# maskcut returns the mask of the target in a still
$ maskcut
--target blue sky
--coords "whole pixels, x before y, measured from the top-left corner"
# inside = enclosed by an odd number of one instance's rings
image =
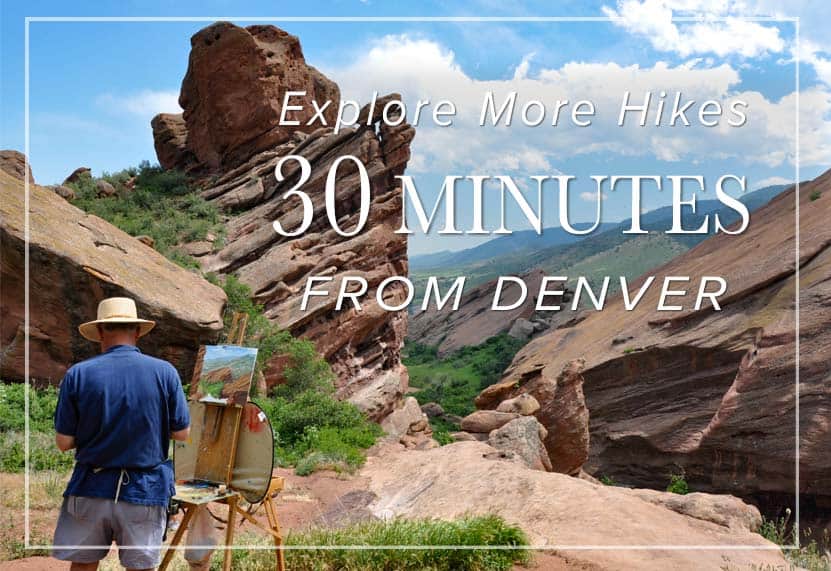
[[[454,99],[462,112],[477,113],[484,90],[518,89],[521,98],[549,100],[558,95],[597,101],[598,116],[590,129],[547,126],[477,129],[463,123],[442,132],[428,125],[418,130],[410,170],[427,202],[434,196],[445,174],[509,174],[520,179],[533,175],[565,173],[578,177],[571,206],[574,220],[588,220],[594,216],[594,203],[578,196],[594,189],[589,175],[667,174],[703,174],[711,187],[701,198],[714,198],[712,185],[721,173],[746,175],[751,189],[794,179],[794,52],[801,53],[801,173],[804,180],[825,171],[831,161],[831,66],[824,24],[831,16],[826,2],[778,3],[765,1],[620,0],[512,5],[510,13],[497,2],[428,2],[410,6],[344,0],[317,4],[250,2],[91,2],[72,7],[60,2],[2,3],[1,148],[24,149],[24,16],[523,16],[614,16],[616,22],[476,23],[464,22],[276,23],[300,38],[307,61],[338,81],[345,97],[365,99],[372,90],[401,92],[407,102],[423,96]],[[157,111],[176,111],[176,96],[187,65],[190,36],[209,22],[34,22],[30,24],[30,161],[39,184],[58,183],[78,165],[90,166],[96,174],[155,159],[149,121]],[[743,98],[750,101],[748,125],[740,129],[674,128],[621,129],[613,126],[617,101],[625,88],[680,90],[694,100]],[[795,44],[793,23],[744,22],[671,23],[670,16],[705,15],[727,16],[800,16],[801,44]],[[411,239],[411,253],[472,246],[483,238],[416,236]],[[626,192],[615,192],[603,199],[605,220],[628,218],[630,201]],[[670,203],[669,191],[644,193],[646,210]],[[554,192],[545,200],[544,225],[557,225]],[[516,209],[510,209],[508,219],[524,230]],[[462,211],[459,222],[469,221],[469,212]]]

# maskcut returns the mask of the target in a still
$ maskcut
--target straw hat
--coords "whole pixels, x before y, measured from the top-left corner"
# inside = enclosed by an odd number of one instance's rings
[[[99,342],[100,338],[97,326],[100,324],[117,323],[134,323],[139,325],[139,335],[140,337],[148,333],[155,326],[155,322],[138,318],[136,306],[133,299],[121,297],[115,297],[102,300],[98,305],[97,314],[97,319],[80,325],[79,330],[82,336],[89,340]]]

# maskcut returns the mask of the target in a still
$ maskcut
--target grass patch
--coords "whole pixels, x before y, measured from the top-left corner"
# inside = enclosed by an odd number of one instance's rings
[[[809,200],[813,202],[814,201],[818,200],[821,196],[821,192],[818,190],[814,190],[809,196]]]
[[[309,545],[332,546],[346,545],[381,546],[385,545],[436,546],[450,545],[463,546],[508,546],[512,548],[499,550],[477,549],[444,550],[438,549],[404,550],[309,550],[289,551],[290,568],[300,570],[409,570],[508,570],[515,564],[526,564],[531,561],[529,551],[522,548],[528,545],[527,537],[519,527],[509,525],[498,516],[465,517],[450,521],[430,520],[395,520],[388,522],[371,522],[340,529],[323,529],[291,534],[287,538],[288,545]]]
[[[221,215],[217,207],[202,198],[194,187],[190,186],[184,173],[173,170],[165,170],[144,160],[137,168],[129,168],[114,174],[105,174],[99,179],[84,175],[78,181],[69,184],[77,194],[72,203],[85,211],[100,217],[133,236],[146,235],[152,237],[155,242],[154,248],[175,263],[190,269],[198,269],[198,263],[179,248],[179,244],[206,239],[212,235],[215,242],[221,242],[224,232]],[[96,185],[100,179],[109,182],[117,190],[115,195],[107,197],[99,197]]]
[[[814,536],[811,529],[803,530],[804,538],[798,549],[791,549],[783,550],[784,557],[796,567],[810,571],[831,571],[831,559],[826,548],[831,545],[831,537],[828,530],[823,531],[820,543]],[[791,509],[786,509],[786,516],[776,519],[768,519],[764,517],[758,533],[773,543],[782,546],[793,545],[797,543],[796,529],[792,526],[790,521]],[[824,550],[822,546],[827,546]]]
[[[477,346],[463,348],[444,357],[438,357],[436,348],[418,344],[407,345],[404,349],[403,362],[407,365],[410,377],[410,385],[419,389],[414,395],[420,403],[435,402],[439,403],[447,413],[460,416],[470,414],[474,409],[473,400],[481,390],[498,381],[514,356],[525,343],[506,334],[500,334]]]
[[[373,549],[352,550],[346,549],[286,549],[287,569],[293,571],[499,571],[511,569],[515,564],[526,565],[531,562],[531,552],[527,549],[528,541],[526,535],[519,527],[508,524],[497,515],[458,518],[452,521],[430,520],[402,520],[364,523],[336,529],[318,529],[289,533],[286,538],[286,546],[314,545],[334,547],[343,546],[384,546],[391,545],[439,547],[449,545],[501,547],[498,549],[415,549],[411,550]],[[232,568],[250,571],[266,571],[275,569],[274,551],[266,549],[234,550],[232,556]],[[269,538],[248,532],[237,537],[240,543],[267,546],[272,544]],[[172,571],[185,571],[189,568],[178,552],[169,568]],[[221,569],[223,552],[214,552],[210,567],[212,571]],[[119,569],[116,560],[102,564],[102,571]]]
[[[0,529],[0,561],[8,561],[25,558],[39,556],[50,556],[52,552],[48,549],[26,549],[25,544],[23,531],[21,526],[17,526],[9,514],[6,520]],[[29,538],[32,545],[48,545],[52,543],[52,538],[34,530]]]

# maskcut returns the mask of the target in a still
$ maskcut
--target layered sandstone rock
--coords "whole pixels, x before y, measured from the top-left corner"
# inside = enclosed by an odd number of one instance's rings
[[[179,103],[184,111],[181,123],[174,115],[165,115],[153,122],[154,132],[165,134],[156,138],[159,160],[165,168],[197,168],[214,172],[239,165],[258,152],[286,142],[297,132],[309,132],[319,127],[319,123],[307,126],[314,113],[310,101],[317,101],[321,106],[327,101],[331,102],[323,114],[332,123],[340,98],[338,86],[314,68],[306,64],[298,38],[274,26],[258,25],[242,28],[228,22],[218,22],[201,30],[192,37],[188,68],[181,88]],[[289,106],[304,103],[302,110],[286,112],[285,119],[300,122],[299,126],[284,126],[279,124],[285,96],[288,91],[305,91],[307,96],[290,99]],[[187,150],[181,154],[173,151],[177,147]]]
[[[695,494],[685,496],[602,485],[564,475],[528,469],[523,463],[496,459],[494,448],[482,442],[458,442],[436,449],[422,452],[404,451],[369,457],[359,476],[368,481],[367,490],[373,494],[368,499],[367,509],[378,518],[429,518],[450,519],[466,515],[497,514],[523,529],[534,547],[556,549],[558,554],[567,558],[575,568],[586,569],[692,570],[713,569],[788,568],[778,548],[755,532],[761,521],[759,510],[732,497]],[[607,546],[645,546],[640,549],[568,549],[586,545]],[[712,546],[706,550],[660,548],[670,546]],[[745,546],[738,550],[729,546]]]
[[[393,233],[400,225],[400,187],[394,176],[404,172],[415,130],[405,122],[396,127],[378,124],[385,99],[380,100],[373,111],[364,108],[360,127],[346,129],[335,135],[330,127],[277,126],[285,91],[306,90],[307,98],[295,98],[292,103],[311,110],[313,102],[333,101],[328,110],[336,109],[339,95],[337,86],[305,62],[298,39],[272,26],[239,27],[219,22],[194,35],[189,65],[180,96],[184,116],[160,115],[153,122],[157,153],[162,166],[186,169],[199,176],[203,197],[219,206],[228,216],[224,246],[215,250],[211,244],[194,244],[189,250],[205,271],[235,275],[252,289],[255,301],[263,305],[267,317],[295,335],[311,339],[336,372],[339,397],[350,399],[377,420],[398,406],[407,384],[406,368],[400,362],[400,349],[406,329],[406,313],[384,311],[375,299],[376,288],[385,277],[407,274],[406,236]],[[370,181],[371,204],[365,229],[350,239],[338,235],[330,226],[324,210],[324,183],[334,160],[352,154],[365,164]],[[313,200],[314,222],[300,237],[283,237],[273,230],[273,220],[290,229],[298,227],[303,213],[296,198],[282,199],[282,195],[294,185],[299,171],[296,163],[286,164],[284,182],[276,182],[274,166],[285,155],[301,155],[311,163],[311,177],[301,188]],[[337,214],[341,228],[352,229],[358,220],[360,186],[354,163],[342,162],[337,175]],[[335,308],[337,293],[345,276],[365,277],[370,287],[360,311],[348,303],[340,311]],[[334,278],[326,287],[333,295],[312,298],[307,311],[301,311],[302,295],[309,275]],[[277,358],[265,372],[269,386],[281,381],[282,361]],[[405,290],[400,284],[385,291],[387,304],[404,300]],[[310,117],[294,111],[288,116],[305,124]]]
[[[199,344],[214,342],[222,328],[221,314],[226,300],[223,291],[195,274],[181,268],[112,225],[73,206],[48,188],[32,185],[29,189],[29,370],[31,379],[37,383],[58,383],[69,365],[98,353],[98,346],[82,338],[77,329],[80,323],[94,319],[98,302],[107,296],[127,296],[135,299],[141,316],[158,321],[156,328],[139,342],[139,347],[174,363],[182,374],[190,374]],[[20,173],[0,171],[0,343],[3,348],[0,375],[6,381],[22,380],[24,376],[25,257],[24,248],[24,188]]]
[[[513,409],[522,402],[528,405],[528,411],[522,414],[534,414],[547,432],[542,438],[551,460],[551,470],[576,476],[589,456],[589,416],[583,393],[583,378],[581,374],[584,363],[581,359],[566,363],[557,376],[552,378],[545,375],[538,375],[526,378],[526,384],[514,388],[517,392],[517,396],[500,401],[505,394],[504,389],[490,391],[486,390],[476,398],[476,405],[485,409],[473,414],[491,412],[487,409],[494,408],[498,411]]]
[[[31,169],[26,163],[26,159],[24,154],[14,150],[0,150],[0,170],[4,171],[13,177],[22,181],[28,179],[29,184],[35,184]]]
[[[795,191],[790,189],[753,214],[749,227],[741,236],[717,235],[655,271],[658,283],[667,275],[691,277],[692,284],[703,275],[723,275],[729,288],[717,313],[706,303],[700,311],[656,312],[658,288],[649,289],[635,311],[625,311],[621,303],[613,303],[575,326],[559,329],[533,340],[517,356],[501,382],[485,390],[476,401],[480,407],[494,408],[503,400],[530,391],[544,408],[551,405],[535,388],[552,384],[573,359],[585,359],[582,388],[591,420],[590,472],[612,476],[619,482],[652,487],[665,487],[671,473],[683,473],[693,489],[736,493],[759,501],[788,506],[796,484],[796,270],[799,266],[799,383],[800,490],[817,509],[826,509],[831,499],[831,387],[828,364],[831,341],[831,224],[831,170],[800,188],[800,235],[798,265],[796,260]],[[692,309],[696,291],[672,301]],[[643,278],[631,286],[637,292]],[[554,464],[557,452],[550,450]]]

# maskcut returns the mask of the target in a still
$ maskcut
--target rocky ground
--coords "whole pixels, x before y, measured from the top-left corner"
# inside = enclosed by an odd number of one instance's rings
[[[741,569],[785,566],[779,549],[754,532],[761,520],[758,510],[733,497],[702,494],[679,495],[606,486],[592,481],[530,469],[521,462],[498,456],[497,450],[482,442],[461,442],[425,451],[409,449],[388,440],[372,451],[365,467],[353,476],[322,471],[302,478],[283,468],[274,472],[287,480],[286,490],[278,496],[277,505],[280,521],[287,533],[311,525],[335,526],[366,519],[400,517],[428,517],[451,518],[467,514],[496,513],[525,529],[537,554],[532,569],[558,570],[562,569],[609,570],[628,568],[664,570],[669,569]],[[36,537],[49,540],[58,509],[54,501],[36,504],[33,514]],[[0,563],[0,570],[68,569],[67,565],[41,556]],[[4,476],[4,484],[22,489],[22,476]],[[666,546],[689,546],[706,545],[707,549],[671,549]],[[622,546],[619,550],[595,546]],[[623,546],[646,546],[636,550]]]

